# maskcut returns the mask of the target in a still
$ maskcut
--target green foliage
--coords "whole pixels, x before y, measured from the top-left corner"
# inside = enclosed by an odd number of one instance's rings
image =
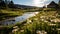
[[[52,8],[44,8],[44,11],[56,11],[58,9]]]
[[[0,29],[0,34],[9,34],[12,30],[13,29],[11,25],[11,27],[9,26],[10,27],[6,26],[1,26]]]
[[[55,16],[56,13],[56,11],[51,11],[47,12],[43,11],[41,12],[37,15],[31,18],[28,19],[32,21],[31,23],[27,23],[27,21],[26,21],[21,24],[22,23],[18,23],[14,26],[18,26],[19,28],[20,29],[12,34],[36,34],[36,32],[37,30],[42,31],[46,31],[47,33],[48,34],[58,34],[58,32],[57,28],[60,28],[59,24],[60,26],[60,23],[56,22],[53,22],[49,21],[49,20],[58,18],[59,17]],[[42,16],[47,16],[47,17],[43,18],[39,18]],[[49,25],[51,24],[57,24],[55,25]],[[54,16],[57,18],[51,17]],[[44,19],[44,21],[40,20],[43,19]],[[11,30],[12,32],[12,28],[11,26]],[[11,33],[10,30],[9,33]],[[44,22],[47,21],[49,22]],[[10,13],[9,11],[8,13]],[[46,18],[48,17],[48,19]],[[10,29],[9,27],[8,29]],[[14,13],[14,12],[13,11],[13,13]],[[4,31],[4,30],[3,29],[3,31]]]

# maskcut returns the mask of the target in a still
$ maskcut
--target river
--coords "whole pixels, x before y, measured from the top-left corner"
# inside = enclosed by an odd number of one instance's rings
[[[3,21],[0,21],[0,25],[10,25],[18,23],[16,22],[20,22],[20,23],[26,20],[27,19],[32,17],[39,13],[40,12],[28,12],[26,13],[25,13],[21,16],[16,17],[11,19],[7,19]]]

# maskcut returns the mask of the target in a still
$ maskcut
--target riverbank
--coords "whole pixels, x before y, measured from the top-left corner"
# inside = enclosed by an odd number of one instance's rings
[[[15,17],[20,16],[26,12],[27,11],[21,10],[13,10],[1,9],[0,12],[0,21],[3,20]]]
[[[21,22],[19,23],[23,22],[32,17],[39,13],[40,12],[25,12],[27,13],[22,14],[24,15],[18,16],[14,18],[7,19],[3,21],[0,21],[0,25],[5,26],[13,25],[17,23],[17,22]]]
[[[3,30],[5,32],[8,30],[8,34],[11,30],[13,30],[14,26],[18,25],[18,24],[22,26],[22,23],[21,24],[20,23],[16,23],[15,25],[12,26],[12,25],[9,25],[9,26],[0,26],[1,34]],[[36,14],[38,14],[38,12],[29,12],[23,15],[24,16],[24,19],[23,20],[25,23],[26,19],[30,18],[37,15]],[[18,18],[18,17],[17,18]],[[20,18],[19,18],[20,19]],[[19,26],[20,27],[20,26]],[[7,29],[7,30],[6,29]],[[9,29],[9,30],[8,29]],[[6,31],[5,30],[6,30]],[[12,32],[11,32],[12,33]]]

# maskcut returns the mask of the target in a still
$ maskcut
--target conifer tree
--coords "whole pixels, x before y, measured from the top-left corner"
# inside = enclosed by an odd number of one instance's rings
[[[1,0],[0,1],[0,8],[2,8],[6,7],[6,5],[5,1]]]
[[[12,1],[10,1],[9,6],[8,4],[9,8],[14,8],[14,2]]]
[[[60,0],[59,0],[58,4],[59,4],[60,7]]]

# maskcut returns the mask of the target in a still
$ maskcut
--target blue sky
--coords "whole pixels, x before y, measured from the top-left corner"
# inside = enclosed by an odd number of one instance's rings
[[[43,5],[48,4],[52,1],[55,1],[56,3],[60,0],[13,0],[15,4],[27,5],[34,6],[42,7]]]

